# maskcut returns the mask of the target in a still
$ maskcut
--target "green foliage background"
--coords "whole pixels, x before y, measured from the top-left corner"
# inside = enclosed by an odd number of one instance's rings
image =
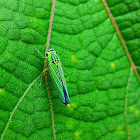
[[[55,10],[51,37],[50,48],[54,48],[58,53],[61,59],[66,77],[67,85],[71,102],[71,108],[68,108],[60,102],[49,77],[49,85],[52,102],[54,118],[51,117],[51,111],[47,92],[44,80],[42,85],[39,89],[39,80],[32,86],[17,108],[4,135],[3,140],[53,140],[52,119],[54,119],[55,126],[55,136],[57,140],[94,140],[98,139],[109,140],[113,138],[115,140],[129,139],[138,140],[140,136],[140,84],[135,73],[131,68],[130,63],[118,36],[101,0],[56,0]],[[44,55],[48,31],[52,1],[48,0],[0,0],[0,133],[2,137],[10,116],[19,100],[30,84],[43,70],[44,60],[34,50],[35,47]],[[115,19],[128,48],[131,56],[136,66],[140,66],[140,5],[139,0],[106,0],[107,3]]]

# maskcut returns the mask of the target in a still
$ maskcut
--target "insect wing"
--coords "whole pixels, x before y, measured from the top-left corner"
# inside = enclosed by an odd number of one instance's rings
[[[58,63],[50,63],[48,64],[49,72],[50,74],[54,85],[57,93],[60,99],[63,103],[66,103],[65,98],[65,92],[68,96],[67,92],[68,94],[66,84],[63,71],[60,60]],[[69,97],[68,98],[69,100]]]
[[[60,71],[60,75],[63,88],[63,92],[65,99],[65,103],[68,104],[70,103],[69,97],[66,84],[64,74],[62,67],[62,64],[60,63],[58,63],[58,70]]]

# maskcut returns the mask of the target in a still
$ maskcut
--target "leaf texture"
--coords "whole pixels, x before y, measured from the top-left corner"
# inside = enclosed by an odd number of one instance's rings
[[[34,50],[35,47],[43,54],[45,50],[45,46],[47,38],[52,1],[28,0],[23,1],[11,0],[0,0],[0,38],[1,42],[0,47],[0,131],[2,140],[52,140],[54,137],[57,140],[94,140],[98,139],[108,140],[114,138],[114,140],[131,139],[139,140],[140,134],[139,135],[140,128],[140,84],[137,76],[132,68],[129,60],[123,46],[112,22],[106,10],[102,1],[92,0],[57,0],[55,4],[55,9],[50,44],[49,48],[53,48],[57,51],[62,63],[71,103],[71,107],[69,108],[62,104],[57,95],[49,75],[47,72],[51,98],[53,109],[50,109],[49,99],[47,94],[44,79],[40,88],[38,86],[40,81],[33,82],[43,69],[43,59]],[[127,27],[124,23],[122,30],[115,15],[117,11],[114,5],[117,5],[114,1],[107,3],[115,19],[125,41],[128,47],[131,39],[123,34]],[[120,12],[118,15],[120,21],[127,16]],[[133,16],[133,12],[128,8],[128,15]],[[128,35],[138,34],[131,30]],[[122,3],[125,5],[126,1],[118,1],[118,5]],[[52,121],[54,121],[54,126],[55,130],[52,130]],[[130,53],[135,63],[132,51]],[[134,19],[139,18],[136,13]],[[134,44],[138,43],[134,39]],[[22,99],[19,105],[18,105],[19,100]],[[137,35],[134,35],[137,41]],[[15,109],[16,104],[19,106]],[[24,99],[22,98],[25,93]],[[52,112],[54,117],[51,116]],[[134,26],[138,25],[134,23]],[[10,119],[11,114],[12,118]]]
[[[125,0],[123,2],[120,0],[115,0],[111,1],[107,0],[108,6],[109,6],[112,13],[115,19],[123,37],[125,41],[130,53],[133,60],[136,66],[140,66],[140,46],[139,48],[140,40],[140,22],[139,18],[140,12],[140,4],[139,0],[133,0],[135,1],[127,0],[129,1]],[[139,73],[140,75],[140,69],[138,69]]]

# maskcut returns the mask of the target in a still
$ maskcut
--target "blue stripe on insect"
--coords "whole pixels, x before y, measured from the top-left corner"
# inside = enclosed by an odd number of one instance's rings
[[[63,90],[65,98],[65,104],[70,104],[70,101],[68,95],[64,86],[63,85]]]

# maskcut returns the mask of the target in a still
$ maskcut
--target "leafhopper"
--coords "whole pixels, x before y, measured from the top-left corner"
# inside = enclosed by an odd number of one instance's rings
[[[45,57],[37,50],[35,49],[41,56],[47,60],[47,67],[44,71],[44,72],[48,70],[49,72],[54,86],[59,98],[60,98],[61,102],[65,104],[69,107],[70,105],[70,101],[67,88],[65,79],[64,74],[62,67],[62,64],[59,57],[58,56],[57,52],[53,49],[49,49],[47,52]]]

